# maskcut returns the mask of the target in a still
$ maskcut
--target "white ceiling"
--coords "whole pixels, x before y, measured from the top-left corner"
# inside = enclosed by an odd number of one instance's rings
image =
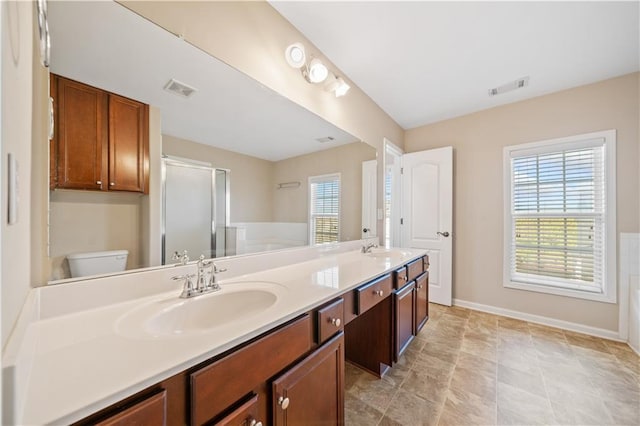
[[[161,109],[162,133],[273,161],[317,151],[356,141],[355,137],[337,128],[323,119],[265,87],[257,82],[114,2],[49,2],[49,24],[52,44],[51,72],[147,103]],[[162,90],[171,77],[198,89],[189,99]],[[328,136],[335,137],[334,141],[320,144],[316,139]]]
[[[325,1],[293,2],[271,1],[272,6],[294,25],[358,86],[365,92],[402,127],[407,129],[480,110],[610,78],[639,70],[639,2],[329,2]],[[530,75],[529,87],[494,97],[488,97],[488,89]]]

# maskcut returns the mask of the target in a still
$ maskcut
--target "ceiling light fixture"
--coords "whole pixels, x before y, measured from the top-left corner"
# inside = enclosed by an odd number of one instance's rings
[[[326,66],[318,59],[312,59],[307,68],[305,73],[303,74],[307,80],[311,83],[320,83],[326,80],[329,72]]]
[[[306,55],[304,46],[300,43],[294,43],[285,48],[285,59],[290,66],[297,69],[301,69],[301,72],[306,81],[313,84],[317,84],[326,81],[325,88],[327,91],[334,92],[336,97],[344,96],[351,87],[343,79],[330,72],[320,59],[312,57],[308,64],[306,61]]]
[[[300,43],[295,43],[287,47],[285,51],[285,58],[288,64],[292,67],[297,69],[302,68],[305,64],[306,60],[306,56],[304,46]]]
[[[325,90],[330,92],[334,92],[336,97],[340,97],[345,95],[350,89],[350,85],[346,83],[342,77],[337,76],[331,73],[325,84]]]

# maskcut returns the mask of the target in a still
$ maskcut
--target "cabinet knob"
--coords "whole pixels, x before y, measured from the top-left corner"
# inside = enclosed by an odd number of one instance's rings
[[[254,419],[251,419],[248,425],[249,426],[263,426],[262,422],[260,422]]]
[[[98,181],[100,180],[96,181],[97,186],[98,185],[102,185],[102,181]]]
[[[384,293],[383,290],[376,290],[378,291],[374,291],[374,295],[375,294],[379,296],[382,297]]]
[[[278,400],[278,404],[280,405],[283,410],[285,410],[288,408],[290,401],[288,397],[286,398],[281,396]]]
[[[111,186],[115,186],[115,183],[114,182],[110,182],[109,185]]]
[[[405,282],[408,281],[408,277],[406,274],[403,278]]]
[[[417,285],[419,286],[416,288],[420,289],[424,286],[420,285]]]
[[[337,327],[340,327],[341,323],[341,322],[340,318],[332,318],[331,320],[331,324]]]

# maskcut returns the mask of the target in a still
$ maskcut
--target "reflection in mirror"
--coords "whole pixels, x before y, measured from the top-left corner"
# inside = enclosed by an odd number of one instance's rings
[[[67,255],[74,253],[124,249],[128,251],[126,270],[172,263],[171,253],[187,249],[192,260],[203,254],[207,257],[222,257],[310,244],[313,230],[308,224],[311,213],[310,181],[315,177],[333,174],[340,176],[339,207],[324,213],[337,219],[335,233],[341,241],[362,238],[363,223],[363,195],[363,162],[376,160],[375,149],[170,33],[114,2],[51,2],[49,9],[52,45],[51,72],[149,105],[149,193],[53,189],[50,193],[49,248],[52,281],[70,277]],[[162,171],[164,162],[165,178],[176,175],[178,161],[206,171],[209,186],[189,201],[202,204],[198,208],[174,197],[163,197]],[[195,231],[204,245],[188,249],[186,240],[179,241],[180,231],[172,236],[167,233],[167,225],[192,225],[197,221],[189,215],[199,209],[206,210],[210,216],[200,218],[201,224]],[[163,89],[172,78],[196,90],[188,98]],[[195,182],[169,180],[178,186],[165,188],[176,196],[194,192]]]

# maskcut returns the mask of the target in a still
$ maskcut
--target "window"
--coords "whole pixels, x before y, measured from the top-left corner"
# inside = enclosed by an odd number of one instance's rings
[[[309,177],[310,199],[310,244],[319,244],[335,242],[339,241],[340,186],[340,174],[333,174],[328,175]]]
[[[504,151],[505,206],[504,278],[506,287],[517,288],[615,303],[616,294],[615,259],[615,131],[611,130],[566,138],[507,147]]]

